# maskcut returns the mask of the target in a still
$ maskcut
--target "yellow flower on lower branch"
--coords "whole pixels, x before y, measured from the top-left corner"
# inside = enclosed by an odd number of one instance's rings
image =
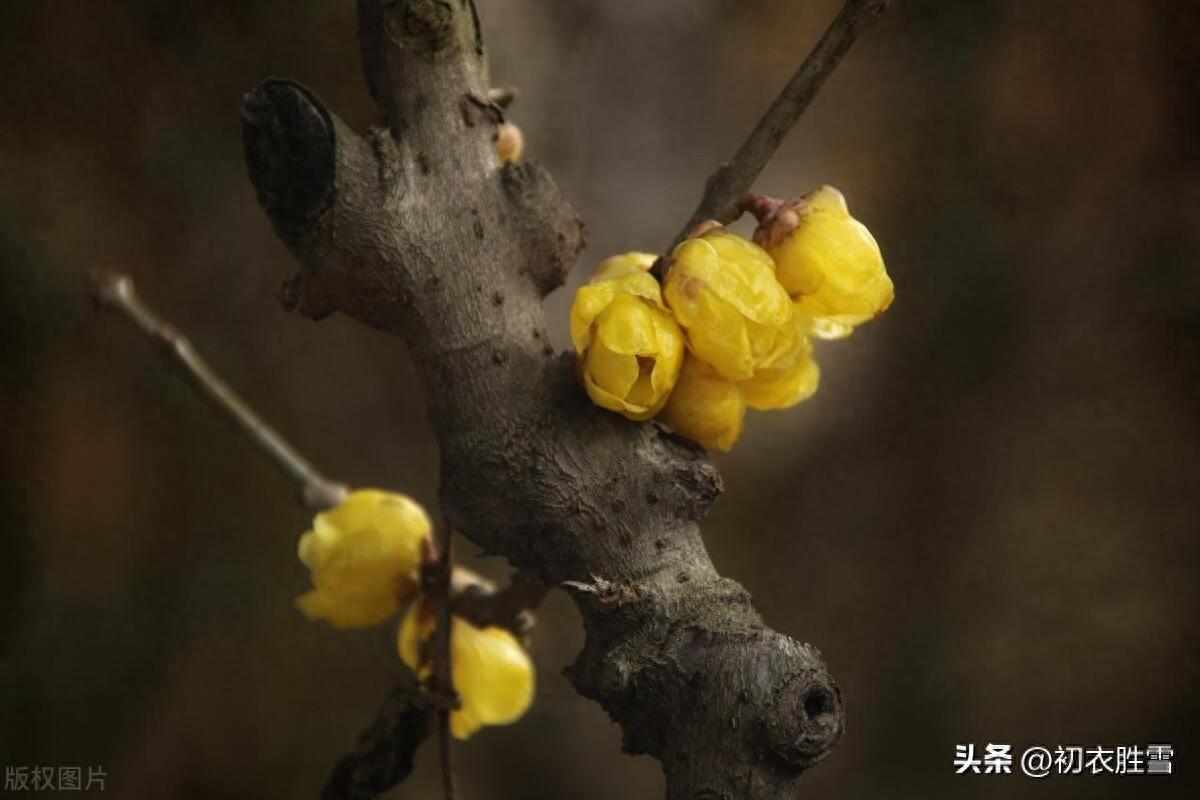
[[[689,354],[685,359],[678,381],[659,418],[677,433],[698,443],[705,447],[724,451],[729,450],[741,434],[746,405],[738,384],[722,377],[706,364]]]
[[[314,589],[297,598],[296,605],[311,620],[323,619],[336,627],[349,628],[366,627],[382,623],[399,612],[403,602],[415,594],[422,540],[429,536],[432,524],[421,506],[407,496],[376,490],[361,490],[350,493],[336,508],[316,515],[312,529],[302,536],[299,543],[299,558],[310,570]]]
[[[889,307],[894,297],[894,286],[886,271],[879,246],[867,228],[849,214],[844,196],[834,187],[823,186],[799,198],[778,204],[763,216],[754,237],[775,260],[778,280],[801,309],[813,317],[815,335],[832,340],[849,335],[854,327],[879,315]]]
[[[532,704],[536,673],[530,657],[511,632],[499,627],[479,628],[455,615],[451,629],[451,678],[461,704],[450,716],[451,733],[458,739],[465,739],[484,726],[509,724],[519,719]],[[435,624],[433,614],[415,602],[402,621],[398,636],[398,649],[402,661],[424,677],[431,671],[428,662],[417,667],[423,643],[432,635]]]
[[[683,337],[678,325],[662,302],[659,286],[655,278],[638,267],[637,254],[628,254],[627,263],[611,265],[606,274],[629,273],[580,287],[576,294],[570,316],[571,338],[579,355],[581,376],[589,397],[599,406],[620,413],[633,421],[650,419],[661,409],[676,381],[683,355]]]

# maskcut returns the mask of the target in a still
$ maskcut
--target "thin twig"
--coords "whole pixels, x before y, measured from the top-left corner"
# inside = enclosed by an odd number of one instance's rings
[[[322,510],[334,507],[346,496],[347,487],[326,478],[277,432],[258,415],[212,368],[185,337],[159,316],[137,295],[132,278],[121,273],[95,272],[91,277],[94,298],[99,305],[120,311],[137,326],[144,335],[163,348],[165,353],[180,367],[204,396],[229,418],[269,457],[300,485],[302,502],[311,509]]]
[[[552,588],[532,574],[519,571],[515,573],[506,587],[496,589],[482,582],[477,576],[461,567],[455,567],[456,579],[452,599],[452,612],[481,628],[496,626],[507,629],[519,638],[527,638],[535,623],[534,611]],[[461,579],[457,577],[463,571]]]
[[[788,133],[801,116],[819,89],[860,34],[878,18],[886,8],[889,0],[847,0],[827,31],[784,88],[730,161],[721,165],[708,181],[700,204],[676,237],[668,251],[672,250],[700,222],[711,219],[727,224],[737,219],[741,215],[740,200],[750,189]]]
[[[451,592],[453,569],[453,535],[448,525],[439,525],[435,531],[434,554],[432,559],[426,561],[428,568],[424,577],[424,591],[433,608],[435,628],[429,643],[432,671],[428,685],[429,692],[437,706],[437,724],[444,800],[455,800],[456,794],[454,779],[452,739],[450,733],[450,713],[460,703],[452,679],[451,644],[452,629]]]

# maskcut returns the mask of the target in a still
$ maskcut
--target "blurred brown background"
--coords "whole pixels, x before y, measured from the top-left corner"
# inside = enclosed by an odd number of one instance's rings
[[[898,1],[836,73],[758,185],[774,195],[835,183],[880,240],[898,291],[894,309],[844,343],[819,347],[824,382],[815,399],[791,412],[751,416],[743,443],[719,461],[728,487],[705,530],[717,566],[747,585],[771,625],[820,646],[845,693],[849,717],[844,745],[803,779],[807,797],[1185,797],[1197,753],[1197,564],[1200,254],[1200,12],[1185,2]],[[0,414],[4,435],[0,467],[0,764],[106,766],[109,796],[136,798],[310,798],[386,694],[399,668],[390,631],[336,632],[306,622],[290,604],[307,583],[293,546],[308,522],[289,485],[175,376],[121,319],[95,314],[83,296],[88,267],[124,268],[251,401],[327,471],[354,484],[398,488],[433,506],[437,458],[403,344],[340,317],[316,324],[280,310],[273,291],[295,268],[256,204],[241,161],[239,96],[268,74],[301,79],[360,129],[375,119],[359,73],[352,0],[48,2],[0,4]],[[705,177],[734,148],[836,11],[837,2],[479,0],[496,82],[521,87],[514,116],[589,225],[591,243],[568,288],[547,302],[561,344],[569,292],[596,260],[617,250],[662,248],[693,207]],[[485,731],[460,751],[466,799],[660,797],[658,764],[620,755],[618,730],[560,676],[582,641],[575,610],[558,595],[545,608],[535,650],[540,673],[537,706],[517,727]],[[1168,778],[954,776],[955,743],[1175,744],[1178,775]],[[435,797],[436,759],[427,747],[412,780],[391,797]]]

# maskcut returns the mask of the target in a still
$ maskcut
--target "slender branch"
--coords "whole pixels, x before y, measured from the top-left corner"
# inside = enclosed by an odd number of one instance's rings
[[[535,623],[531,610],[541,602],[550,587],[530,575],[517,572],[510,585],[498,590],[471,569],[454,565],[452,532],[447,525],[438,525],[432,542],[427,539],[422,571],[423,591],[434,607],[436,629],[429,643],[433,674],[426,691],[422,691],[408,678],[388,697],[372,723],[361,736],[356,750],[340,760],[322,793],[322,800],[356,800],[375,797],[401,781],[411,772],[414,752],[430,732],[430,719],[436,715],[445,800],[456,800],[449,716],[458,703],[451,672],[451,617],[454,612],[481,627],[498,624],[526,637]],[[266,454],[301,486],[303,503],[316,510],[332,508],[344,499],[348,490],[343,484],[328,479],[250,407],[198,353],[187,338],[141,300],[129,275],[96,271],[91,277],[93,297],[100,306],[121,311],[144,335],[159,346],[213,405],[230,419]]]
[[[241,430],[281,468],[301,485],[304,503],[318,511],[331,508],[345,498],[346,486],[325,477],[286,440],[257,414],[196,351],[185,336],[148,306],[137,293],[132,279],[125,274],[98,272],[91,276],[93,297],[101,306],[121,311],[150,339],[161,346],[183,369],[192,382],[218,409],[236,422]],[[531,575],[516,573],[510,585],[498,590],[478,573],[462,565],[453,565],[450,586],[454,612],[480,627],[494,625],[509,628],[519,635],[527,633],[533,622],[532,612],[550,589]]]
[[[435,619],[435,629],[427,645],[429,658],[432,662],[432,671],[427,684],[427,691],[437,709],[437,726],[444,800],[455,800],[456,794],[453,770],[453,751],[449,724],[450,712],[459,705],[459,698],[453,684],[451,647],[452,627],[451,599],[453,580],[453,534],[448,526],[440,524],[435,532],[436,540],[426,545],[422,569],[422,589],[425,597],[432,607]]]
[[[723,163],[708,180],[701,202],[672,243],[670,250],[687,236],[694,226],[706,220],[714,219],[725,225],[741,216],[740,199],[750,189],[786,136],[802,115],[820,88],[861,33],[874,23],[887,7],[889,0],[846,0],[839,14],[729,162]]]
[[[186,337],[149,307],[137,293],[132,279],[125,274],[96,272],[91,276],[93,296],[101,306],[121,311],[151,340],[162,347],[217,409],[233,420],[252,441],[301,486],[303,503],[314,510],[325,510],[339,504],[348,491],[344,484],[327,478],[254,411],[198,353]],[[519,635],[527,634],[533,623],[532,611],[550,589],[528,575],[516,574],[511,585],[498,590],[473,570],[462,566],[453,566],[450,596],[456,613],[481,627],[493,625],[509,628]]]
[[[255,444],[300,486],[302,502],[311,509],[322,510],[336,506],[346,495],[347,487],[325,477],[241,398],[213,369],[178,330],[159,316],[140,298],[130,277],[121,273],[95,272],[91,276],[94,299],[100,306],[121,311],[147,338],[158,344],[209,401],[240,428]]]
[[[478,580],[463,581],[461,587],[456,584],[452,599],[452,612],[469,620],[478,627],[500,626],[509,630],[519,637],[526,637],[532,630],[535,620],[533,612],[552,588],[532,574],[517,571],[507,586],[498,590],[491,589]],[[462,568],[456,566],[456,572]],[[459,583],[456,575],[455,584]]]

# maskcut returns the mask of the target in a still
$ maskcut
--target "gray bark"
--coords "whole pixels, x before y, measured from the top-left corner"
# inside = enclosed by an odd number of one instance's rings
[[[275,229],[303,266],[282,292],[285,306],[317,319],[338,310],[405,339],[416,364],[441,452],[441,509],[449,524],[478,544],[551,585],[567,584],[583,615],[587,641],[568,675],[580,693],[599,702],[622,727],[626,752],[650,754],[663,762],[669,798],[779,798],[795,796],[800,772],[827,754],[843,733],[842,699],[815,649],[766,628],[742,586],[717,574],[702,542],[698,525],[721,490],[720,476],[701,451],[651,423],[636,424],[591,405],[577,381],[572,357],[553,353],[546,334],[541,299],[561,282],[583,244],[583,226],[548,174],[533,161],[499,167],[492,141],[501,110],[487,102],[489,82],[475,10],[470,0],[359,0],[361,49],[367,81],[386,122],[358,137],[301,85],[269,79],[244,98],[245,146],[250,176]]]

